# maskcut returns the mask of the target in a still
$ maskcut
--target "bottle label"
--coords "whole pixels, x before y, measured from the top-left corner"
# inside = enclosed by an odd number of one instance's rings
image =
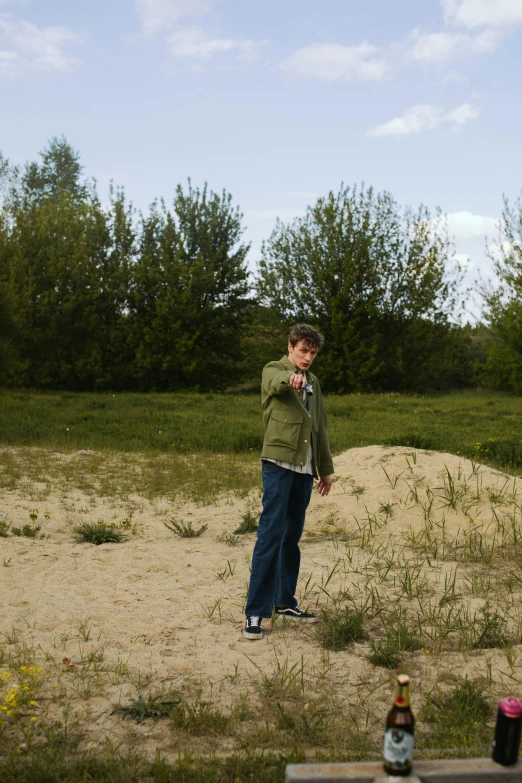
[[[399,770],[410,766],[413,758],[414,738],[412,734],[404,731],[399,728],[390,728],[386,730],[384,738],[384,758],[388,765]]]

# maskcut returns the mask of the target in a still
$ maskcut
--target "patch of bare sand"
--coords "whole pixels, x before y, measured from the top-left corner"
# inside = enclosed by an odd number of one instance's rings
[[[290,665],[302,660],[312,676],[328,674],[328,682],[349,705],[364,703],[379,714],[388,706],[390,672],[367,663],[367,642],[326,656],[313,627],[265,622],[263,641],[254,643],[242,637],[243,612],[255,535],[241,536],[233,547],[223,537],[232,535],[247,509],[260,510],[260,493],[253,493],[249,499],[217,498],[213,506],[201,507],[188,503],[150,502],[137,496],[120,501],[84,495],[73,490],[53,490],[44,502],[27,501],[17,490],[0,493],[0,510],[15,527],[27,523],[29,511],[37,505],[45,539],[0,538],[0,557],[9,567],[0,567],[2,606],[1,628],[5,639],[16,637],[58,662],[66,655],[80,670],[92,652],[103,649],[105,665],[125,662],[134,675],[131,683],[122,679],[89,699],[86,715],[94,732],[122,736],[121,719],[109,714],[116,703],[136,697],[136,685],[150,683],[154,687],[201,685],[207,694],[212,688],[222,702],[230,702],[242,691],[253,691],[262,674],[269,676],[285,661]],[[509,492],[520,500],[513,478],[450,454],[374,446],[349,450],[335,458],[336,480],[329,498],[313,496],[302,543],[300,595],[304,604],[321,609],[344,589],[362,606],[373,590],[396,600],[400,592],[400,575],[420,562],[411,537],[426,531],[426,508],[433,496],[430,512],[433,535],[466,540],[470,530],[479,530],[486,540],[492,540],[495,508],[490,499],[503,491],[506,510]],[[419,651],[408,656],[408,668],[418,680],[432,683],[442,666],[456,674],[487,674],[502,681],[499,671],[507,669],[504,655],[498,650],[463,653],[455,649],[435,658]],[[119,521],[128,516],[130,507],[137,532],[123,544],[90,545],[74,543],[73,526],[86,521]],[[456,566],[455,559],[434,558],[423,597],[436,605],[444,591],[445,580]],[[162,724],[124,724],[152,752],[160,742],[168,757],[169,741]],[[163,524],[171,518],[197,527],[206,523],[209,529],[198,539],[177,538]],[[448,477],[467,492],[453,505],[448,500]],[[387,550],[394,551],[398,565],[385,574],[381,567]],[[470,567],[459,564],[459,579],[465,580]],[[521,675],[518,663],[512,676]]]

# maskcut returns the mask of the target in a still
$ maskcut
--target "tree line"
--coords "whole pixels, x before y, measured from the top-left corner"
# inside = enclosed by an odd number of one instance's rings
[[[522,202],[505,203],[498,242],[492,258],[498,286],[482,293],[484,307],[483,324],[461,325],[462,275],[441,214],[433,218],[426,208],[402,208],[389,193],[343,185],[308,208],[305,215],[288,223],[278,222],[263,246],[255,271],[249,270],[242,214],[229,193],[178,185],[171,205],[156,200],[145,213],[137,214],[120,188],[111,187],[108,203],[101,203],[95,183],[85,178],[79,157],[65,139],[52,138],[38,160],[19,168],[0,155],[0,384],[41,389],[171,391],[182,389],[216,390],[256,386],[262,365],[285,352],[288,325],[302,320],[313,324],[326,335],[326,348],[316,361],[325,389],[331,392],[405,391],[418,392],[478,386],[522,393]]]

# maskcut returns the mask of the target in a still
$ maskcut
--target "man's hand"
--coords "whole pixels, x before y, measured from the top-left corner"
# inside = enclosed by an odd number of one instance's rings
[[[333,478],[331,474],[327,476],[320,476],[318,485],[317,489],[320,495],[325,496],[329,494],[332,484]]]
[[[289,385],[293,388],[299,390],[303,390],[307,383],[305,375],[295,373],[290,376],[289,381]]]

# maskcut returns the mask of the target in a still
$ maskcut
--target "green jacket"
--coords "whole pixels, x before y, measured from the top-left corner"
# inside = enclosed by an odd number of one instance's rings
[[[286,355],[279,361],[269,363],[264,367],[262,375],[262,404],[265,429],[262,458],[275,459],[303,466],[306,462],[309,443],[312,442],[313,464],[314,475],[324,476],[331,475],[334,471],[328,438],[327,419],[318,379],[307,370],[307,377],[313,386],[313,393],[309,395],[309,411],[304,405],[298,392],[289,386],[289,377],[297,371]]]

